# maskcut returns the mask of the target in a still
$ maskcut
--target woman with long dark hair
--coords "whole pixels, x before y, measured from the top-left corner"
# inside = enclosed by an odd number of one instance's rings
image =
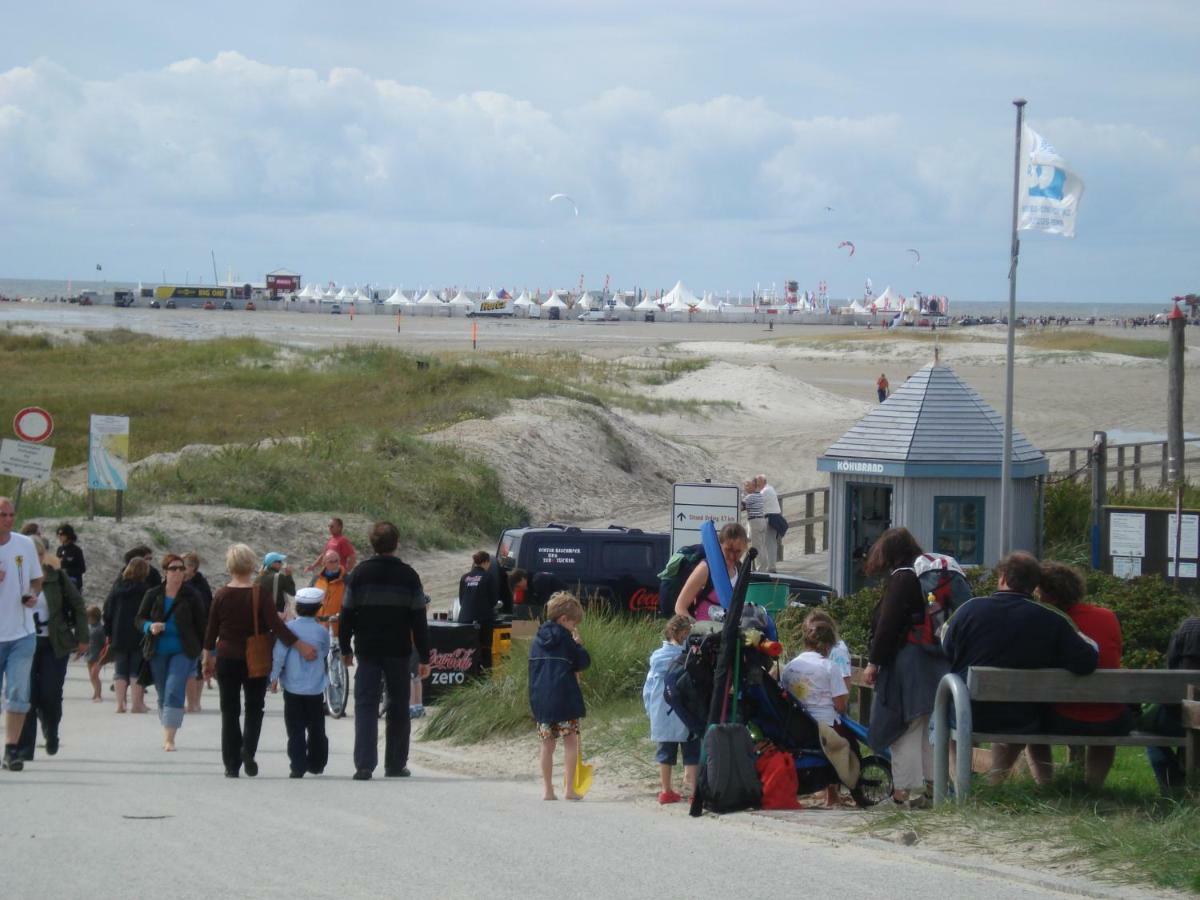
[[[911,533],[903,527],[887,529],[868,552],[865,568],[867,575],[884,578],[883,593],[872,614],[868,666],[864,674],[866,682],[875,686],[867,742],[873,747],[889,747],[891,756],[895,801],[915,808],[925,805],[924,790],[933,777],[932,754],[927,731],[939,681],[950,667],[940,647],[909,640],[913,626],[923,623],[926,612],[926,599],[912,564],[924,552]]]

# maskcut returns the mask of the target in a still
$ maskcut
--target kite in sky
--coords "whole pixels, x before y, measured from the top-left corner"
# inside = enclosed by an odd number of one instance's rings
[[[838,244],[838,249],[841,249],[845,247],[849,247],[849,253],[848,258],[853,256],[855,252],[855,246],[852,242],[848,241],[843,241]]]
[[[576,218],[579,214],[578,206],[574,200],[570,196],[563,193],[554,193],[549,198],[549,202],[553,202],[557,200],[564,200],[568,202],[572,205]]]

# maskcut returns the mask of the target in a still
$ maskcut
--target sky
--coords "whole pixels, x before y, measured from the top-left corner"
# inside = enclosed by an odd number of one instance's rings
[[[693,291],[739,294],[796,279],[804,289],[825,281],[834,297],[861,296],[864,281],[981,302],[1007,298],[1016,97],[1027,98],[1026,122],[1052,143],[1086,183],[1074,239],[1023,231],[1017,296],[1027,301],[1158,301],[1200,288],[1200,68],[1195,61],[1200,18],[1195,2],[1084,0],[767,2],[544,0],[420,3],[377,0],[165,3],[139,0],[59,0],[8,9],[0,49],[0,278],[94,278],[97,263],[111,280],[211,279],[213,253],[221,275],[254,281],[282,266],[318,283],[547,289],[573,286],[666,289],[681,279]]]

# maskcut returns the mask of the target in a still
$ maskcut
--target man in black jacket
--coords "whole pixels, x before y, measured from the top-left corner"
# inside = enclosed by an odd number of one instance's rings
[[[460,578],[458,624],[476,624],[479,632],[481,665],[485,670],[492,667],[492,644],[498,598],[498,580],[490,570],[500,568],[493,565],[489,552],[481,550],[474,553],[472,557],[473,568]]]
[[[1040,580],[1040,564],[1031,554],[1018,551],[1004,558],[997,566],[998,589],[993,595],[970,599],[950,617],[942,637],[942,645],[951,662],[951,671],[964,679],[971,665],[1021,669],[1064,668],[1078,675],[1094,672],[1098,659],[1097,645],[1079,631],[1066,613],[1035,600],[1032,595]],[[1008,733],[1040,733],[1043,705],[1034,703],[972,702],[973,729],[977,732]],[[1004,778],[1025,745],[993,743],[990,778],[994,783]]]
[[[396,556],[399,534],[391,522],[377,522],[372,528],[369,539],[375,555],[360,563],[347,578],[340,621],[339,644],[347,666],[354,666],[356,652],[359,664],[355,682],[355,780],[369,780],[378,762],[378,708],[384,683],[387,693],[384,766],[386,777],[407,777],[410,728],[408,705],[410,654],[418,653],[420,678],[428,677],[430,645],[423,588],[418,574]]]

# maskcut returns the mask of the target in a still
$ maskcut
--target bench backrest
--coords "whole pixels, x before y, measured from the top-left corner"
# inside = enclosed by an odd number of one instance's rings
[[[1188,685],[1200,685],[1200,670],[1099,670],[1089,675],[1079,676],[1062,669],[1033,669],[1025,670],[988,667],[970,667],[966,681],[972,699],[984,701],[1042,702],[1177,703],[1186,698]]]

